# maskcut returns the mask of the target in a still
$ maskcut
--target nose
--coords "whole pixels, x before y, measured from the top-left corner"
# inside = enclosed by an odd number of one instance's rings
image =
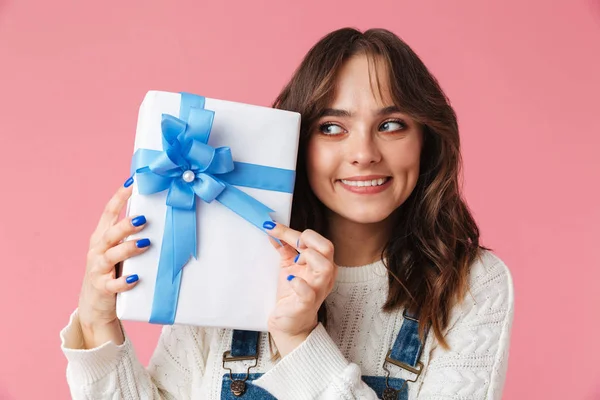
[[[382,155],[381,150],[375,138],[369,131],[359,132],[354,131],[354,134],[349,135],[347,142],[347,153],[348,159],[353,165],[360,166],[367,166],[378,163],[382,160]]]

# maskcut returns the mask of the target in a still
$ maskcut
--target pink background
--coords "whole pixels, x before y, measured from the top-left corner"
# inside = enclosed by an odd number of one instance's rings
[[[505,399],[600,399],[600,253],[597,249],[600,232],[599,184],[600,110],[600,3],[589,0],[419,1],[275,1],[191,1],[179,2],[133,1],[109,2],[0,0],[0,269],[0,305],[3,319],[0,331],[0,399],[68,398],[64,358],[59,348],[59,333],[77,302],[89,236],[108,197],[127,178],[138,105],[147,89],[189,91],[215,98],[269,105],[311,45],[328,31],[344,26],[389,28],[405,39],[438,77],[458,112],[463,143],[466,196],[483,231],[483,240],[511,267],[516,291],[516,311]],[[144,324],[124,323],[143,362],[148,361],[160,328]]]

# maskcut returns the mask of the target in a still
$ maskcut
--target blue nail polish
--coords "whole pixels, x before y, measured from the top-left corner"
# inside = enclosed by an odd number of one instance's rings
[[[131,284],[139,280],[139,278],[137,274],[132,274],[134,275],[131,275],[126,278],[126,282],[129,284]]]
[[[132,225],[135,227],[141,226],[147,222],[145,216],[141,215],[136,217],[131,220]]]
[[[297,257],[295,257],[293,262],[296,263],[297,263],[298,260],[300,256],[300,253],[295,256]]]
[[[277,225],[272,221],[265,221],[263,224],[263,228],[268,229],[266,230],[271,230]]]
[[[151,242],[150,241],[149,239],[145,238],[143,239],[141,239],[136,242],[136,246],[139,248],[144,248],[149,246]]]
[[[294,279],[296,277],[293,275],[289,275],[287,278],[288,281],[290,281]]]
[[[133,178],[134,177],[131,177],[129,178],[125,181],[124,186],[126,188],[132,185],[134,181]]]

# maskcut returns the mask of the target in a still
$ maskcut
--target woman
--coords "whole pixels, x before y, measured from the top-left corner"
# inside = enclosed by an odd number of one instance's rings
[[[126,241],[127,236],[144,229],[145,217],[117,219],[131,192],[131,177],[109,203],[91,240],[87,269],[78,308],[61,334],[68,363],[67,377],[74,399],[122,398],[127,399],[228,399],[232,398],[329,399],[459,399],[500,399],[505,376],[513,308],[512,280],[503,262],[479,243],[479,230],[459,192],[460,151],[456,116],[433,76],[405,43],[388,31],[342,29],[325,36],[310,51],[273,106],[302,113],[301,138],[291,228],[267,220],[264,226],[285,245],[274,244],[282,263],[277,303],[269,322],[269,334],[165,325],[148,369],[142,367],[115,314],[115,293],[135,288],[137,276],[115,278],[114,264],[145,251],[150,244],[148,240]],[[223,353],[247,359],[223,359]]]

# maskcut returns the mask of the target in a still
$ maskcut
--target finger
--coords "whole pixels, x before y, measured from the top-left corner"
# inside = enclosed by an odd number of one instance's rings
[[[103,234],[101,239],[96,244],[94,248],[97,252],[102,253],[106,251],[124,240],[129,236],[142,230],[147,224],[145,216],[142,215],[138,216],[133,216],[125,218],[120,221],[115,225],[110,226]]]
[[[280,253],[282,260],[289,262],[295,258],[298,253],[295,249],[288,245],[287,243],[279,241],[274,238],[269,236],[269,240],[275,249]]]
[[[308,247],[307,249],[302,252],[296,261],[297,264],[302,265],[306,265],[309,271],[316,274],[330,274],[333,270],[333,266],[332,262],[323,255],[317,251]]]
[[[113,293],[120,293],[131,289],[139,283],[139,278],[137,274],[132,274],[134,275],[125,276],[115,279],[110,279],[106,281],[105,287],[108,292]]]
[[[319,292],[324,291],[328,291],[335,278],[335,266],[331,261],[327,259],[320,253],[313,249],[308,248],[303,251],[297,261],[297,265],[304,265],[308,273],[303,275],[306,279],[307,283],[314,289]]]
[[[269,239],[271,243],[276,249],[279,247],[283,247],[284,245],[280,240],[271,236],[269,236]]]
[[[263,226],[268,234],[274,237],[283,241],[289,245],[295,248],[297,244],[300,237],[301,233],[282,224],[271,221],[266,221]]]
[[[287,279],[290,283],[290,285],[298,297],[299,302],[303,304],[309,305],[313,305],[316,300],[316,293],[305,280],[300,277],[293,275],[289,275]]]
[[[149,239],[142,239],[126,241],[107,250],[104,254],[99,265],[98,272],[103,273],[109,273],[115,266],[115,265],[127,259],[145,252],[149,247],[151,243]]]
[[[117,191],[107,203],[101,216],[93,236],[101,237],[102,233],[108,229],[108,228],[116,223],[122,210],[130,197],[133,189],[133,178],[129,178]]]
[[[301,233],[298,244],[301,252],[305,248],[310,248],[315,250],[320,253],[329,260],[333,260],[334,254],[334,247],[332,242],[313,230],[307,229]]]

